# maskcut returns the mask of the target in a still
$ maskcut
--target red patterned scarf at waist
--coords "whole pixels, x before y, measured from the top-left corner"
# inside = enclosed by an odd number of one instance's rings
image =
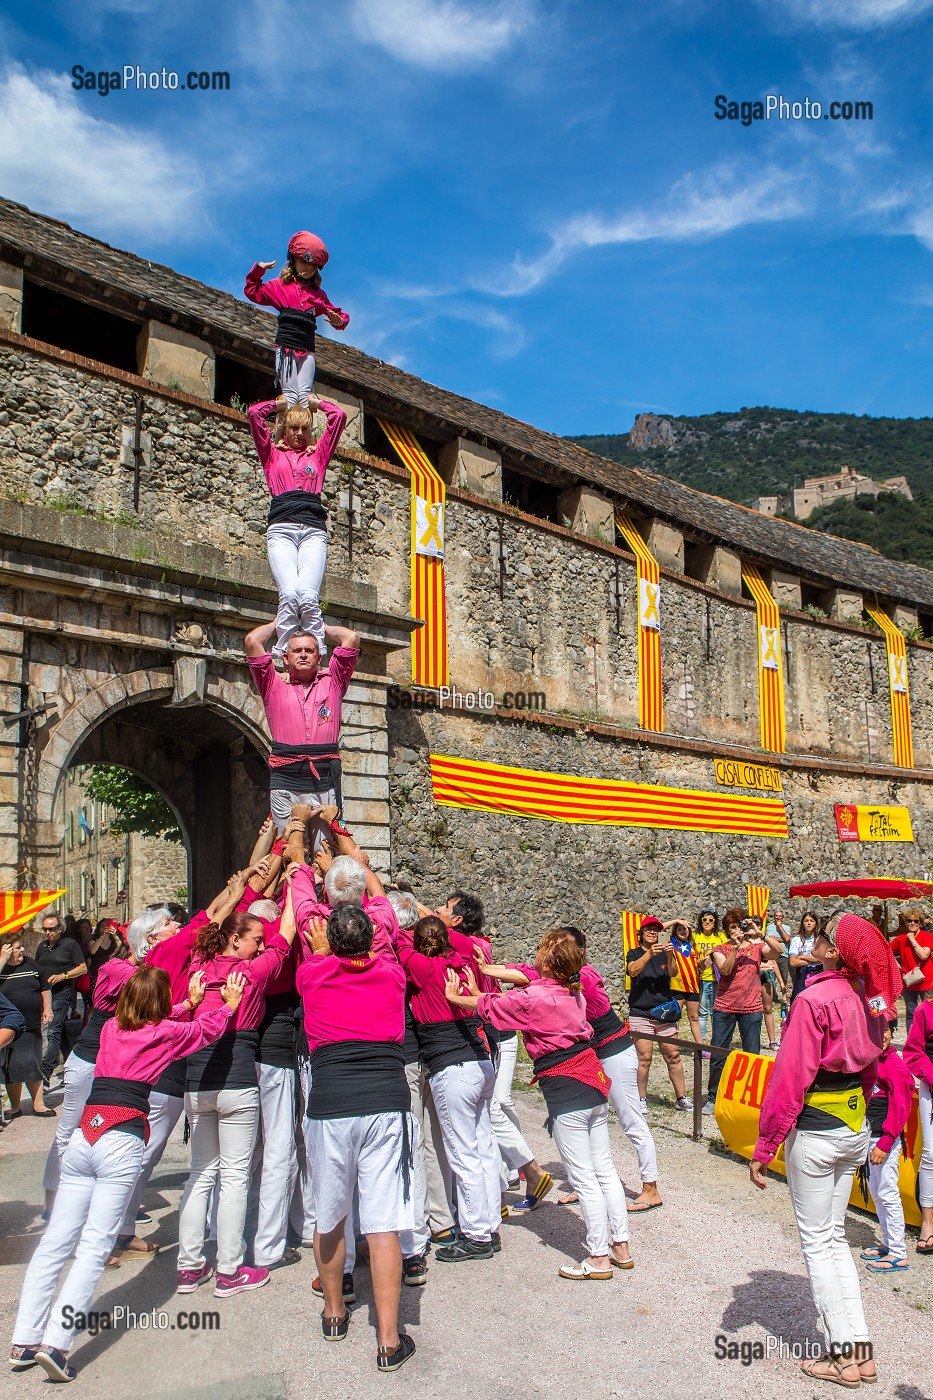
[[[577,1054],[551,1067],[536,1072],[530,1082],[534,1085],[539,1079],[551,1076],[560,1076],[574,1079],[598,1091],[608,1100],[610,1081],[593,1049],[588,1046]]]
[[[87,1105],[84,1110],[79,1125],[87,1141],[93,1146],[107,1132],[120,1124],[142,1118],[144,1125],[144,1141],[148,1145],[150,1134],[150,1128],[147,1115],[140,1110],[120,1105]]]

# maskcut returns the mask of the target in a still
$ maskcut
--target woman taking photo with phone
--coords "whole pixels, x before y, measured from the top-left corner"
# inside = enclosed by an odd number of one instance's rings
[[[678,1046],[664,1043],[665,1039],[677,1037],[681,1008],[671,989],[671,979],[677,968],[674,950],[669,941],[659,941],[665,927],[659,919],[649,916],[642,923],[638,932],[639,948],[629,950],[625,969],[631,981],[629,996],[629,1027],[638,1057],[638,1092],[643,1112],[647,1112],[647,1088],[655,1041],[650,1036],[655,1035],[662,1037],[659,1043],[676,1097],[675,1108],[686,1111],[693,1108],[692,1100],[686,1096],[684,1073]]]

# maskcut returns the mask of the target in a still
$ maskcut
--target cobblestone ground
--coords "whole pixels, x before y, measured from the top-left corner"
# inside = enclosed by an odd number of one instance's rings
[[[455,1266],[432,1263],[424,1290],[403,1289],[403,1321],[418,1345],[417,1355],[394,1379],[376,1374],[371,1292],[366,1269],[357,1269],[358,1304],[347,1343],[325,1345],[317,1323],[321,1305],[310,1296],[313,1258],[275,1274],[267,1287],[223,1302],[209,1293],[179,1298],[174,1294],[176,1211],[187,1164],[180,1133],[172,1140],[146,1200],[156,1222],[144,1232],[164,1246],[158,1257],[106,1274],[95,1307],[166,1314],[168,1330],[109,1331],[81,1340],[72,1355],[81,1372],[73,1393],[131,1400],[170,1395],[204,1400],[365,1399],[394,1389],[414,1400],[483,1396],[487,1400],[522,1400],[526,1397],[689,1397],[693,1400],[826,1396],[827,1386],[803,1379],[794,1360],[775,1354],[780,1342],[800,1347],[819,1338],[787,1194],[780,1177],[763,1194],[753,1190],[744,1164],[727,1155],[709,1118],[703,1144],[690,1141],[691,1115],[674,1112],[668,1079],[656,1069],[648,1101],[659,1150],[663,1208],[630,1220],[635,1270],[590,1288],[558,1280],[559,1265],[583,1256],[582,1225],[576,1210],[547,1202],[532,1216],[514,1217],[502,1226],[503,1250],[492,1262]],[[930,1317],[933,1310],[933,1262],[915,1256],[910,1232],[910,1271],[896,1280],[865,1276],[864,1293],[882,1375],[872,1400],[933,1400]],[[0,1137],[0,1297],[7,1343],[26,1263],[35,1242],[44,1155],[55,1123],[29,1118],[28,1112]],[[543,1104],[535,1090],[516,1094],[526,1134],[541,1161],[560,1173],[552,1143],[543,1129]],[[774,1356],[748,1365],[716,1357],[716,1337],[774,1348]],[[219,1331],[180,1331],[179,1312],[195,1307],[219,1314]],[[15,1377],[2,1373],[0,1395],[25,1396],[48,1384],[34,1372]],[[627,1189],[635,1190],[634,1153],[614,1126],[615,1157]],[[874,1241],[874,1218],[850,1213],[848,1236],[853,1249]]]

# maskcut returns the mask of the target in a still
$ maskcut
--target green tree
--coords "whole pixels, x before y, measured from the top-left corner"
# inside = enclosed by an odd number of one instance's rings
[[[175,844],[182,843],[184,838],[174,813],[165,799],[149,787],[143,779],[126,769],[118,766],[97,764],[89,767],[84,779],[84,789],[88,796],[111,807],[116,814],[110,828],[113,833],[128,832],[157,837]]]

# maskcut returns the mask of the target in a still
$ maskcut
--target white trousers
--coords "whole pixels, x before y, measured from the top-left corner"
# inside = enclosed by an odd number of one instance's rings
[[[369,1115],[336,1119],[308,1119],[308,1135],[319,1231],[328,1234],[350,1218],[356,1190],[358,1194],[361,1232],[367,1234],[415,1232],[416,1225],[416,1185],[412,1169],[406,1198],[403,1168],[403,1123],[407,1119],[408,1142],[414,1146],[416,1129],[410,1114],[396,1110]],[[422,1253],[428,1238],[422,1225],[419,1232]]]
[[[95,1065],[77,1056],[72,1052],[64,1064],[64,1098],[60,1108],[56,1132],[46,1160],[43,1183],[43,1190],[53,1192],[58,1189],[64,1152],[81,1118],[95,1076]]]
[[[182,1113],[184,1101],[182,1097],[154,1092],[150,1093],[150,1107],[149,1116],[150,1136],[146,1149],[140,1174],[131,1196],[120,1232],[124,1236],[135,1236],[135,1223],[144,1193],[154,1169],[161,1159],[168,1141]]]
[[[144,1141],[127,1132],[111,1129],[92,1146],[81,1131],[74,1132],[62,1159],[60,1180],[51,1219],[30,1262],[22,1288],[13,1337],[14,1344],[34,1346],[40,1343],[68,1352],[74,1342],[76,1314],[88,1312],[96,1288],[115,1243],[129,1198],[140,1170],[144,1152]],[[55,1294],[60,1276],[74,1250],[75,1258],[56,1301]]]
[[[933,1207],[933,1093],[930,1086],[922,1081],[918,1081],[918,1107],[923,1146],[918,1176],[918,1198],[921,1208]]]
[[[259,1078],[260,1132],[254,1153],[253,1168],[254,1181],[258,1178],[258,1213],[253,1252],[255,1266],[266,1267],[282,1258],[286,1247],[289,1210],[298,1170],[295,1124],[296,1077],[294,1069],[261,1064],[257,1065]]]
[[[514,1036],[501,1043],[498,1068],[496,1072],[493,1096],[489,1107],[494,1137],[502,1157],[508,1166],[514,1169],[522,1168],[533,1159],[533,1153],[522,1135],[519,1119],[512,1100],[512,1085],[517,1057],[518,1037]]]
[[[280,347],[276,347],[275,356],[276,373],[281,391],[289,407],[296,406],[307,407],[309,395],[313,389],[316,367],[315,355],[312,351],[302,355],[294,355]]]
[[[628,1241],[627,1207],[623,1188],[613,1161],[608,1123],[608,1104],[603,1103],[595,1107],[557,1115],[552,1121],[552,1134],[571,1185],[578,1196],[586,1231],[586,1245],[589,1256],[603,1256],[607,1254],[611,1243]]]
[[[205,1264],[204,1245],[212,1192],[219,1172],[219,1196],[217,1210],[217,1273],[228,1276],[235,1274],[243,1263],[245,1223],[251,1161],[259,1121],[259,1088],[255,1087],[185,1093],[185,1107],[191,1126],[191,1170],[180,1203],[178,1267],[182,1270],[197,1270]]]
[[[406,1075],[411,1093],[411,1113],[419,1129],[419,1153],[423,1198],[419,1206],[419,1219],[423,1218],[430,1231],[436,1233],[453,1228],[452,1199],[452,1175],[445,1151],[436,1109],[427,1075],[418,1061],[406,1065]]]
[[[270,812],[276,823],[278,834],[281,836],[290,817],[293,805],[304,804],[315,809],[329,805],[336,805],[337,799],[335,790],[331,789],[321,792],[291,792],[284,789],[272,789],[270,796]],[[319,817],[309,829],[311,841],[312,855],[316,855],[324,844],[325,828]]]
[[[899,1186],[900,1144],[897,1140],[884,1162],[880,1165],[869,1164],[869,1189],[878,1216],[883,1243],[894,1259],[906,1257],[905,1221]],[[870,1148],[875,1149],[879,1139],[872,1138]]]
[[[272,651],[273,657],[284,655],[290,638],[300,630],[313,636],[317,642],[323,659],[327,654],[320,600],[320,592],[325,570],[327,551],[327,532],[314,526],[284,522],[270,525],[267,531],[267,550],[269,565],[279,593],[279,604],[276,620],[277,639]]]
[[[472,1060],[443,1069],[431,1077],[430,1085],[436,1108],[446,1154],[456,1183],[459,1224],[463,1234],[474,1241],[487,1242],[501,1224],[500,1155],[494,1141],[490,1113],[495,1077],[491,1062]]]
[[[637,1080],[638,1056],[632,1045],[602,1060],[602,1068],[610,1079],[610,1101],[618,1117],[621,1127],[636,1151],[641,1182],[656,1182],[658,1175],[656,1145],[640,1104]]]
[[[311,1166],[310,1137],[310,1121],[305,1112],[311,1085],[311,1072],[309,1059],[299,1062],[298,1082],[300,1121],[300,1131],[298,1145],[298,1177],[292,1205],[291,1217],[293,1225],[303,1242],[311,1242],[317,1225],[317,1215]],[[353,1272],[356,1260],[356,1249],[355,1210],[348,1218],[344,1236],[346,1252],[345,1270],[348,1274]]]
[[[827,1131],[792,1130],[785,1143],[786,1174],[813,1299],[829,1342],[833,1348],[868,1340],[857,1267],[845,1237],[845,1213],[855,1171],[867,1155],[870,1136],[867,1127],[857,1134],[845,1126]]]

